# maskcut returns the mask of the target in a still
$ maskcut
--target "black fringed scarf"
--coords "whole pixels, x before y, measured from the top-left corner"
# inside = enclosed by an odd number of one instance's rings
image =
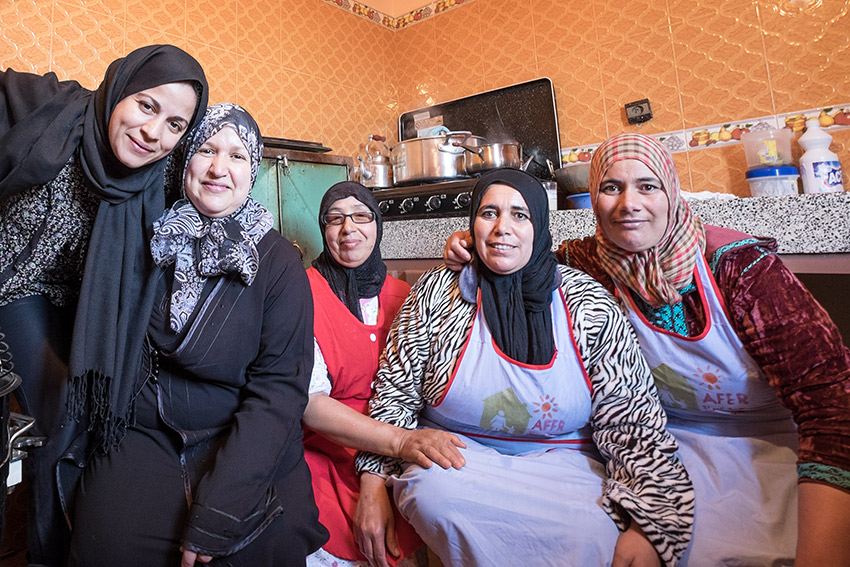
[[[134,379],[141,364],[143,340],[153,305],[153,264],[148,248],[152,225],[165,209],[164,182],[166,158],[135,170],[125,167],[113,154],[108,137],[108,126],[113,110],[122,99],[137,92],[171,82],[186,81],[194,85],[198,102],[184,137],[199,123],[208,102],[208,88],[203,69],[193,57],[178,48],[168,45],[142,47],[109,65],[104,80],[88,101],[78,129],[77,151],[90,189],[101,199],[87,253],[83,279],[74,327],[70,364],[71,387],[69,401],[69,418],[78,420],[85,417],[101,448],[108,450],[116,445],[131,417],[132,388],[120,388],[120,382]]]

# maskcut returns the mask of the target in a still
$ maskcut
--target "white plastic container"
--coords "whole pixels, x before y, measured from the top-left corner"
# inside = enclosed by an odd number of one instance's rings
[[[791,142],[792,134],[791,129],[783,128],[781,129],[773,129],[753,130],[742,134],[741,139],[743,145],[748,169],[768,167],[792,166]]]
[[[747,171],[746,178],[749,184],[752,196],[767,196],[790,195],[798,194],[798,184],[799,174],[797,168],[790,166],[784,166],[782,167],[764,167]]]
[[[798,142],[805,151],[799,161],[800,171],[804,193],[821,193],[840,192],[844,191],[842,168],[838,156],[828,149],[832,139],[831,135],[821,129],[818,119],[811,119],[806,122],[806,132],[799,137]]]

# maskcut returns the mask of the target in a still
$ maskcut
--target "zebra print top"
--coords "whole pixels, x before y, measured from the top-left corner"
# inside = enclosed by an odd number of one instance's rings
[[[598,282],[582,272],[563,266],[558,266],[561,283],[580,356],[593,386],[591,418],[594,441],[605,462],[608,477],[603,488],[603,507],[623,531],[632,519],[637,522],[666,565],[674,565],[688,544],[693,522],[694,498],[692,486],[686,471],[676,455],[676,441],[665,429],[666,417],[659,403],[647,363],[642,357],[633,331],[610,295]],[[370,407],[371,417],[407,429],[416,428],[420,409],[441,398],[473,324],[476,304],[467,300],[472,294],[462,292],[461,275],[440,266],[425,273],[411,291],[392,326],[381,362]],[[361,451],[355,460],[358,471],[385,475],[400,473],[400,460]]]

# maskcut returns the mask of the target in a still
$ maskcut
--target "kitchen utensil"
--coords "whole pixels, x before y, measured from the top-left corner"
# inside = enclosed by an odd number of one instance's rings
[[[468,152],[465,156],[465,167],[468,174],[474,174],[499,168],[508,167],[520,168],[523,164],[522,157],[522,145],[516,142],[496,143],[487,143],[477,146],[473,146],[460,142],[454,142],[455,146],[461,147]]]
[[[425,182],[455,179],[469,176],[465,166],[465,156],[466,150],[462,147],[453,145],[457,142],[473,147],[481,145],[484,139],[473,135],[468,131],[453,131],[441,135],[416,138],[397,143],[390,148],[393,177],[395,186],[416,182]]]
[[[365,162],[358,156],[361,163],[361,183],[365,186],[371,188],[388,188],[392,186],[392,166],[390,158],[390,151],[385,142],[386,139],[382,136],[375,134],[371,134],[365,148],[367,158]]]
[[[567,195],[589,192],[589,175],[590,163],[580,163],[578,164],[566,166],[556,169],[550,164],[550,168],[554,177],[558,184],[559,189]]]

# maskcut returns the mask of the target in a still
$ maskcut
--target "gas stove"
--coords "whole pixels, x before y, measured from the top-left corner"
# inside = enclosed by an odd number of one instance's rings
[[[428,218],[437,218],[468,215],[471,201],[472,190],[478,178],[461,178],[452,180],[416,185],[402,186],[379,190],[375,190],[373,194],[377,201],[384,220],[408,220]]]

